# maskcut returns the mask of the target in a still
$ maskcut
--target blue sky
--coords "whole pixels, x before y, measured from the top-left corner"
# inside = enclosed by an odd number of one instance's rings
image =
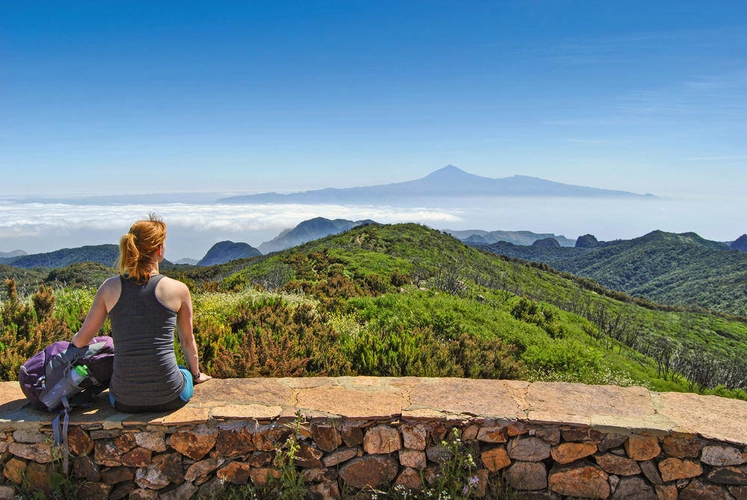
[[[574,184],[685,197],[740,196],[747,182],[747,2],[741,1],[406,1],[319,1],[179,2],[103,1],[2,2],[0,21],[0,195],[9,196],[212,191],[219,192],[285,191],[378,184],[419,178],[449,163],[488,178],[524,174]]]

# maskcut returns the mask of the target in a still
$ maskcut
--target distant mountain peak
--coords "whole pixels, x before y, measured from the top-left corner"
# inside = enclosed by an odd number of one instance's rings
[[[433,172],[426,177],[446,175],[461,174],[469,174],[463,170],[451,164],[450,164]]]
[[[383,185],[349,188],[330,188],[286,194],[265,193],[224,198],[218,202],[239,203],[340,203],[373,204],[399,202],[407,202],[414,199],[428,199],[435,200],[447,198],[486,197],[609,197],[625,197],[644,198],[644,196],[634,193],[566,184],[523,175],[503,178],[490,178],[469,173],[450,164],[424,177],[414,180]]]
[[[196,265],[201,266],[208,266],[225,263],[234,260],[253,257],[262,254],[259,250],[246,243],[226,240],[216,243],[211,247],[203,258],[198,261]]]

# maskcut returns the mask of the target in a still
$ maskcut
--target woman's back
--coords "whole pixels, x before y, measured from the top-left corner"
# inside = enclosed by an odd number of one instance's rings
[[[173,344],[177,313],[160,302],[156,294],[156,289],[163,276],[157,275],[152,277],[144,284],[138,284],[123,277],[119,278],[121,288],[118,299],[109,312],[116,351],[113,374],[110,389],[116,401],[125,405],[135,406],[144,404],[153,405],[165,403],[177,397],[184,387],[184,379],[177,366]],[[142,400],[147,394],[147,401]]]

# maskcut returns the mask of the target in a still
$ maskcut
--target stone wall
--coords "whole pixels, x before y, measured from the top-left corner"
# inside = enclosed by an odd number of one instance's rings
[[[419,489],[437,476],[439,464],[450,456],[442,441],[458,435],[462,447],[474,456],[477,468],[470,486],[475,497],[495,498],[494,485],[508,483],[517,498],[714,499],[747,499],[747,402],[689,394],[655,393],[636,387],[587,386],[576,384],[450,379],[342,377],[334,378],[215,380],[198,386],[191,404],[171,414],[122,414],[110,408],[102,396],[93,408],[74,410],[69,431],[70,475],[81,484],[81,498],[144,498],[183,499],[214,495],[228,484],[260,484],[279,472],[273,462],[276,450],[297,430],[300,438],[297,465],[316,498],[342,498],[373,486],[385,490],[393,485]],[[0,385],[0,451],[3,460],[0,498],[12,498],[23,480],[31,489],[49,490],[51,476],[62,467],[61,449],[51,439],[51,415],[26,408],[17,383],[4,383]]]

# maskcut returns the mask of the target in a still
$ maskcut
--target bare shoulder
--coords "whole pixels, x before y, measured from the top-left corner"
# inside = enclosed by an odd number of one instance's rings
[[[162,286],[171,293],[178,294],[182,294],[189,295],[189,290],[187,286],[182,282],[178,280],[171,278],[165,275],[158,284],[159,287]]]
[[[99,288],[98,292],[105,296],[117,295],[118,296],[121,290],[121,282],[119,276],[117,276],[106,279]]]
[[[184,306],[188,306],[184,310],[191,310],[191,297],[188,287],[180,281],[164,276],[158,283],[155,290],[156,296],[161,303],[170,309],[178,312],[182,310]]]
[[[104,281],[97,291],[97,296],[100,296],[106,307],[107,312],[111,310],[118,300],[121,292],[121,281],[119,276],[115,276]]]

